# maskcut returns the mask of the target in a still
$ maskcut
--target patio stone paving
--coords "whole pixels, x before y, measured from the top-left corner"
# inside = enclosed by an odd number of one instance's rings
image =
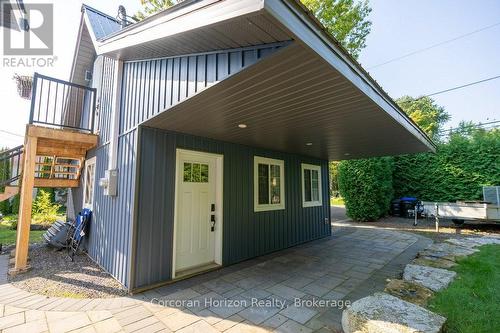
[[[332,236],[260,257],[133,296],[110,299],[71,299],[43,297],[18,289],[7,282],[8,257],[0,255],[0,332],[138,332],[341,332],[340,320],[342,311],[339,301],[352,302],[373,292],[383,290],[386,278],[400,276],[405,265],[412,260],[418,251],[429,245],[428,239],[415,235],[386,230],[354,228],[337,229]]]

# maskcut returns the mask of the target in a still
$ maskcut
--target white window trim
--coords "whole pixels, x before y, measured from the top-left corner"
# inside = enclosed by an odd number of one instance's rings
[[[284,161],[282,160],[267,158],[258,156],[254,156],[254,211],[257,212],[277,210],[285,210],[285,188],[284,165]],[[280,166],[280,195],[281,195],[279,204],[258,204],[258,164],[271,164]]]
[[[84,177],[83,196],[83,201],[82,206],[83,208],[87,208],[91,210],[93,210],[93,204],[95,200],[96,174],[96,157],[93,157],[89,159],[85,161],[85,163],[83,173]],[[86,189],[88,181],[89,181],[87,175],[87,167],[90,165],[94,165],[94,180],[93,178],[94,185],[92,189],[92,202],[89,206],[86,202]]]
[[[302,205],[304,208],[307,207],[313,207],[322,206],[322,173],[321,166],[319,165],[306,164],[302,163],[301,166],[301,177],[302,199]],[[310,171],[314,170],[318,171],[319,200],[317,201],[305,201],[305,191],[304,170],[312,170]]]

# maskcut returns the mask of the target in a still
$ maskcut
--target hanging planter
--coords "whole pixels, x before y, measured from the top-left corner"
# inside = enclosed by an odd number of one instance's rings
[[[13,78],[16,81],[18,93],[19,94],[21,98],[27,99],[31,99],[32,86],[32,82],[33,78],[30,76],[23,76],[16,74],[15,74]]]

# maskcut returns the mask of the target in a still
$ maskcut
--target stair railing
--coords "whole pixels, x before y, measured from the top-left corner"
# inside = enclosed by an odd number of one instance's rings
[[[37,124],[49,127],[70,129],[93,133],[94,129],[96,102],[96,89],[35,73],[33,77],[31,107],[29,124]]]
[[[0,152],[0,187],[2,188],[5,186],[17,186],[22,173],[22,155],[25,146],[21,145],[14,148],[4,151]]]

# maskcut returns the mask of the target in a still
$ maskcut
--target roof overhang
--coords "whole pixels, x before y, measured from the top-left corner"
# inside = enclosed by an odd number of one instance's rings
[[[399,154],[434,150],[434,144],[403,112],[372,78],[361,67],[322,27],[298,0],[187,0],[182,3],[140,22],[93,41],[96,53],[128,61],[189,54],[285,41],[295,41],[276,54],[167,110],[144,124],[152,126],[223,140],[284,151],[300,152],[309,155],[332,159],[340,159]],[[246,123],[249,127],[243,131],[237,128],[238,123]]]
[[[402,117],[394,117],[385,110],[311,49],[299,43],[293,43],[270,56],[156,116],[142,125],[211,138],[223,141],[281,151],[292,152],[332,160],[369,157],[428,151],[432,148],[428,140],[415,129],[408,131],[412,124]],[[248,128],[240,129],[238,124],[245,124]]]

